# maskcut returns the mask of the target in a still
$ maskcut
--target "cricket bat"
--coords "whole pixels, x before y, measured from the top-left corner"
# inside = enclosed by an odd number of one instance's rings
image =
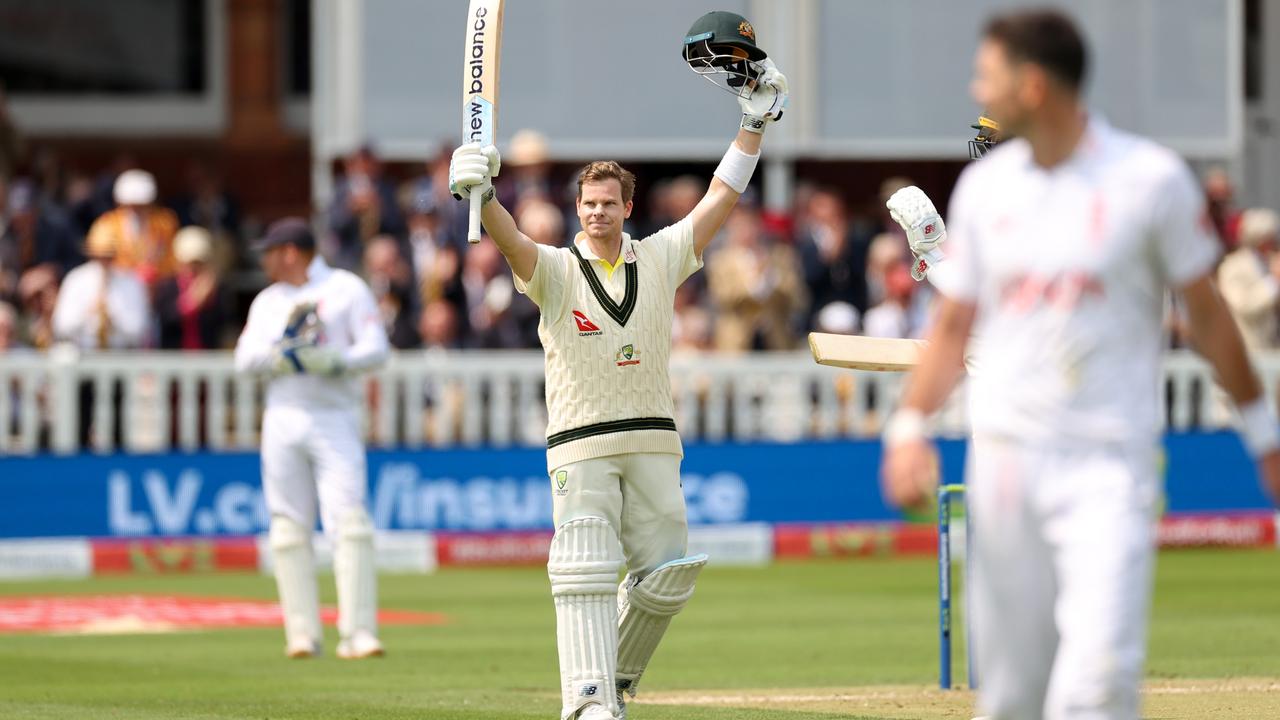
[[[467,18],[464,49],[463,114],[463,143],[479,143],[483,146],[494,144],[496,136],[497,108],[504,0],[470,0]],[[480,242],[482,229],[481,218],[482,198],[479,193],[471,193],[470,201],[468,240],[472,244]]]
[[[811,351],[816,362],[823,365],[862,370],[900,372],[911,370],[918,363],[920,353],[926,343],[921,340],[867,337],[813,332],[808,337]]]

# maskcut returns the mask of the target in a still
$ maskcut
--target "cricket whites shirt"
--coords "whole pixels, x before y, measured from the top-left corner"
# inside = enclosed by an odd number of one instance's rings
[[[977,335],[982,338],[981,372],[971,379],[969,399],[974,432],[1039,444],[1150,443],[1160,430],[1159,397],[1164,340],[1163,323],[1166,289],[1182,287],[1213,270],[1218,250],[1208,222],[1203,195],[1185,162],[1172,152],[1148,140],[1113,129],[1094,116],[1071,157],[1051,169],[1036,165],[1026,140],[1011,139],[965,169],[955,189],[948,215],[948,258],[929,277],[945,296],[978,305]]]

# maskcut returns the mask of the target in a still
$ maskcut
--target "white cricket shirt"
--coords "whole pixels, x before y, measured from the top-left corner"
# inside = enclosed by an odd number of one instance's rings
[[[675,424],[669,370],[675,291],[683,281],[703,266],[694,249],[692,221],[687,218],[638,242],[624,233],[616,266],[595,256],[581,232],[570,249],[539,245],[537,264],[528,284],[515,277],[516,287],[540,307],[539,336],[545,351],[548,469],[588,459],[635,452],[683,454]]]
[[[948,297],[978,305],[977,335],[983,338],[980,374],[970,379],[969,398],[973,431],[1037,443],[1151,442],[1159,430],[1161,361],[1164,348],[1163,318],[1165,290],[1189,284],[1212,270],[1218,253],[1205,210],[1203,195],[1185,163],[1172,152],[1148,140],[1112,129],[1098,118],[1091,118],[1079,146],[1066,161],[1049,170],[1036,165],[1025,140],[1009,140],[964,170],[955,188],[948,216],[948,259],[929,274],[936,287]]]
[[[133,271],[107,265],[98,261],[88,261],[69,271],[63,280],[58,293],[52,318],[53,331],[56,337],[73,343],[81,349],[134,349],[142,347],[146,342],[151,321],[150,302],[146,286]],[[107,324],[106,333],[101,332],[104,313]]]
[[[266,288],[254,299],[235,351],[236,371],[265,373],[271,370],[274,346],[282,339],[288,319],[295,306],[308,302],[317,302],[316,312],[323,327],[319,344],[341,351],[346,371],[342,377],[326,377],[304,374],[292,374],[273,377],[268,383],[266,401],[268,407],[279,404],[310,409],[357,409],[362,399],[355,373],[372,369],[384,363],[389,355],[389,344],[374,297],[363,280],[348,271],[330,268],[318,255],[308,269],[307,282],[301,287],[279,281]]]

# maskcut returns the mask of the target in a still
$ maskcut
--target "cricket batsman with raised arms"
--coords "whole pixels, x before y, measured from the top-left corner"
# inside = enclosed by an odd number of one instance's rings
[[[454,151],[450,186],[459,199],[481,194],[483,226],[511,266],[517,286],[540,308],[539,335],[546,354],[546,401],[549,413],[547,462],[553,497],[555,531],[547,563],[556,612],[563,720],[609,720],[626,717],[625,693],[632,694],[670,621],[688,602],[707,556],[687,557],[687,518],[680,478],[682,447],[675,423],[668,365],[676,288],[703,265],[703,253],[746,188],[757,164],[763,131],[781,117],[787,99],[788,81],[756,43],[755,29],[744,17],[715,11],[697,20],[684,41],[683,56],[691,68],[736,95],[743,113],[739,131],[716,170],[707,193],[689,216],[641,241],[622,232],[633,207],[634,176],[613,161],[591,162],[580,172],[576,208],[582,229],[567,249],[539,245],[520,232],[509,212],[493,196],[492,179],[500,170],[499,152],[492,145],[466,144]],[[618,576],[625,567],[627,575],[619,587]]]

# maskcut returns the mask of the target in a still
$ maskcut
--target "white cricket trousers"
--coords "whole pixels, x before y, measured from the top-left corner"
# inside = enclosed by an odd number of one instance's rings
[[[974,437],[968,457],[968,502],[972,532],[970,578],[973,640],[981,711],[999,720],[1137,720],[1154,558],[1156,516],[1160,499],[1156,448],[1097,444],[1067,447],[1030,446],[1006,439]]]
[[[309,409],[278,405],[267,407],[263,417],[261,458],[265,502],[271,515],[285,515],[305,528],[314,528],[318,504],[322,527],[329,536],[336,532],[340,520],[355,508],[364,508],[367,492],[365,449],[360,434],[359,412],[342,409]]]
[[[605,519],[618,534],[628,571],[631,575],[642,578],[663,563],[684,557],[687,547],[687,514],[680,476],[681,456],[665,453],[628,453],[572,463],[550,471],[554,523],[557,528],[567,521],[592,516]]]

